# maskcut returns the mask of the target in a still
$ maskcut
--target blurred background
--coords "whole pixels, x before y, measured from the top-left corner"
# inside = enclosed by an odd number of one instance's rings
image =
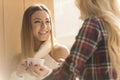
[[[56,37],[59,42],[66,45],[70,50],[72,44],[73,44],[75,37],[80,27],[81,23],[79,19],[79,15],[80,15],[78,10],[75,5],[75,0],[54,0],[54,17],[55,23]]]

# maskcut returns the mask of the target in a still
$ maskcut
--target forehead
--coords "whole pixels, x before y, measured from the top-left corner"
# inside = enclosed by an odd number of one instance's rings
[[[31,19],[39,18],[44,19],[45,18],[49,18],[49,14],[45,11],[44,10],[41,10],[34,12],[31,17],[33,18]]]

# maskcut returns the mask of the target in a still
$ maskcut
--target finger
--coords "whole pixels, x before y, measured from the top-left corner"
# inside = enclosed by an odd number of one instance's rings
[[[62,58],[61,58],[57,61],[60,62],[64,62],[66,60]]]
[[[34,76],[39,77],[39,73],[37,71],[33,70],[31,70],[30,73],[33,77],[34,74]]]
[[[34,67],[30,67],[29,72],[29,74],[33,75],[37,77],[39,77],[41,72],[40,71],[39,69]]]
[[[30,63],[27,71],[29,74],[32,74],[32,72],[37,72],[37,69],[39,68],[35,67],[32,63]]]

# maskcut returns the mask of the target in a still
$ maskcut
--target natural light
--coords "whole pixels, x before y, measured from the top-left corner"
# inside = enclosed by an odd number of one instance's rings
[[[76,6],[75,5],[74,1],[76,0],[54,0],[55,19],[55,24],[56,36],[57,40],[63,44],[68,45],[66,46],[71,47],[72,44],[75,38],[75,36],[77,33],[80,27],[80,23],[78,17],[79,19],[79,12]]]

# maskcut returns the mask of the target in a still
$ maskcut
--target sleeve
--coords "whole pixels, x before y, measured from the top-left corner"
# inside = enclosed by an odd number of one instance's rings
[[[81,69],[84,64],[90,57],[94,52],[96,49],[96,45],[97,47],[98,42],[100,39],[100,30],[98,26],[98,22],[96,20],[92,19],[88,19],[83,23],[82,27],[79,32],[77,36],[76,35],[76,40],[73,45],[71,49],[70,55],[67,58],[64,64],[59,68],[53,71],[53,73],[47,78],[45,80],[75,80],[75,77],[79,75]],[[51,76],[51,79],[50,78]]]
[[[24,77],[20,76],[22,77],[17,76],[16,72],[13,72],[10,77],[9,80],[24,80]]]

